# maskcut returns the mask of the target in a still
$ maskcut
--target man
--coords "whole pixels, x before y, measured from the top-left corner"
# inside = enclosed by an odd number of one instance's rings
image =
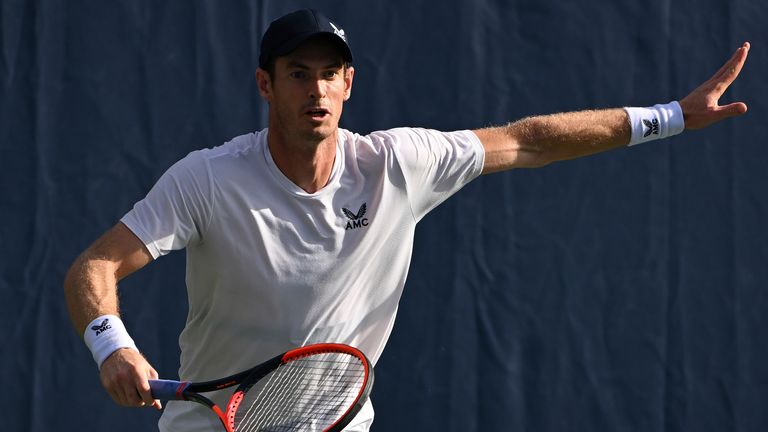
[[[718,99],[739,74],[750,48],[746,42],[712,78],[680,101],[652,107],[585,111],[527,118],[502,127],[448,133],[407,127],[361,136],[337,127],[345,101],[350,97],[355,72],[344,30],[317,11],[301,10],[274,20],[263,37],[256,77],[260,94],[269,105],[269,129],[239,137],[219,147],[193,152],[168,170],[144,199],[77,259],[66,276],[65,290],[72,321],[88,345],[100,367],[101,380],[108,393],[121,406],[161,405],[151,398],[147,380],[158,375],[137,349],[118,317],[117,282],[162,255],[185,246],[188,250],[187,277],[190,311],[179,342],[182,348],[180,378],[198,382],[243,370],[294,346],[317,342],[339,342],[358,346],[376,363],[390,334],[408,268],[416,224],[423,216],[478,175],[522,167],[533,167],[661,138],[747,112],[745,103],[718,106]],[[218,419],[195,404],[169,402],[160,422],[162,431],[216,430]],[[370,402],[346,430],[367,431],[373,419]],[[94,334],[104,319],[110,320],[110,328]],[[212,399],[222,403],[223,394]]]

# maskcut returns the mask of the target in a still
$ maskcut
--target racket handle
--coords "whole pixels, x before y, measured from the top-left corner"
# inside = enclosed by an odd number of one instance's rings
[[[148,380],[153,398],[163,400],[187,400],[183,392],[191,384],[188,382],[183,382],[172,380],[162,380]]]

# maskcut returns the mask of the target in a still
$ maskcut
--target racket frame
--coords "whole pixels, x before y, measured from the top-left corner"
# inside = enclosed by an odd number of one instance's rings
[[[283,364],[309,356],[329,352],[339,352],[348,354],[361,359],[364,367],[363,383],[354,401],[343,415],[323,432],[339,432],[351,421],[364,405],[372,388],[374,375],[372,367],[366,356],[358,349],[347,345],[335,343],[323,343],[309,345],[291,350],[270,359],[250,369],[219,379],[195,383],[187,381],[163,380],[150,380],[153,397],[157,399],[192,401],[206,406],[216,413],[227,432],[233,432],[234,416],[246,392],[262,378]],[[230,399],[224,412],[210,399],[200,394],[224,389],[238,385]]]

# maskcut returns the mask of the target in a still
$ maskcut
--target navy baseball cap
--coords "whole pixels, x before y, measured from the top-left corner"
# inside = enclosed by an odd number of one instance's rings
[[[269,26],[263,36],[261,43],[261,49],[259,57],[259,66],[264,69],[272,59],[286,55],[295,49],[302,43],[312,37],[320,35],[327,35],[332,40],[336,41],[346,61],[352,62],[352,54],[348,44],[344,30],[318,11],[311,9],[302,9],[283,16],[273,21]]]

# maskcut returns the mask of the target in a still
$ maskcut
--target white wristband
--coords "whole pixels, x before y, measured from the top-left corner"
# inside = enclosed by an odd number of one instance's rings
[[[626,107],[624,108],[628,115],[631,128],[631,138],[629,146],[639,144],[658,139],[666,138],[683,132],[685,126],[682,109],[676,100],[667,104],[659,104],[646,108]]]
[[[123,323],[120,318],[114,315],[103,315],[90,322],[84,331],[84,339],[86,344],[90,350],[99,368],[100,368],[105,359],[115,351],[122,348],[132,348],[138,350],[133,340],[129,335]]]

